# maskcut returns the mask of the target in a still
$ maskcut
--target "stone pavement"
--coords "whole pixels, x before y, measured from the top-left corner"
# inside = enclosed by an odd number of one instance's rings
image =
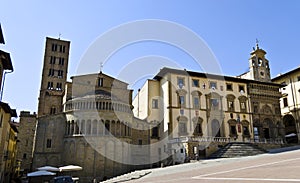
[[[245,182],[290,182],[300,182],[300,176],[299,172],[300,168],[300,146],[296,146],[292,147],[289,147],[271,150],[270,153],[254,156],[234,158],[228,158],[204,160],[161,168],[150,169],[137,171],[111,179],[105,182],[109,183],[118,182],[141,182],[145,183],[160,182],[207,182],[211,183],[216,182],[238,182],[236,183]]]

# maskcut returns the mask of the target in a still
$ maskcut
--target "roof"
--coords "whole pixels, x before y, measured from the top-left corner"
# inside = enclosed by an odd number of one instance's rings
[[[282,79],[282,78],[295,73],[300,72],[300,67],[298,67],[294,69],[287,72],[276,77],[272,79],[272,81],[276,81],[277,80]]]
[[[11,109],[9,105],[7,103],[1,102],[0,103],[0,108],[1,106],[6,113],[10,113],[11,115],[11,117],[17,117],[17,113],[15,109]]]
[[[10,123],[11,128],[15,131],[14,132],[18,133],[19,132],[17,128],[17,125],[14,123]]]
[[[93,75],[98,77],[98,76],[102,75],[106,77],[110,78],[114,80],[124,84],[129,85],[129,84],[125,82],[115,78],[109,75],[105,74],[101,71],[102,72],[97,73],[87,74],[78,75],[74,76],[71,76],[71,79],[82,77],[90,76],[94,76]]]
[[[5,70],[9,70],[13,71],[13,68],[11,59],[10,54],[1,50],[0,51],[0,59],[2,63],[3,67]]]
[[[276,83],[268,82],[263,82],[255,80],[245,79],[236,77],[221,75],[207,73],[191,71],[186,70],[182,70],[170,68],[165,67],[160,70],[160,71],[154,78],[154,79],[159,80],[164,76],[169,73],[179,74],[182,75],[186,75],[194,77],[199,77],[212,79],[216,79],[228,81],[245,83],[249,83],[266,84],[276,86],[283,86],[281,85]]]
[[[1,26],[1,23],[0,26],[0,42],[1,44],[5,44],[4,38]]]

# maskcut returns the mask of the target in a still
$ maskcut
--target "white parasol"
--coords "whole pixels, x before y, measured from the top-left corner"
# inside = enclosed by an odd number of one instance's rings
[[[27,174],[27,177],[44,176],[47,176],[56,175],[56,173],[51,172],[43,170],[39,170],[39,171],[32,172]]]
[[[59,167],[59,169],[61,172],[66,171],[77,171],[82,170],[82,167],[74,165],[66,165],[68,166]]]
[[[60,169],[56,167],[50,166],[45,166],[37,168],[37,170],[42,170],[47,171],[56,172],[60,171]]]

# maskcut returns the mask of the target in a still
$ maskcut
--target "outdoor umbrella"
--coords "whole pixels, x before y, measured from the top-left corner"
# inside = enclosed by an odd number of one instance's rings
[[[56,167],[50,166],[45,166],[37,168],[37,170],[42,170],[47,171],[56,172],[60,171],[60,169]]]
[[[61,172],[66,171],[75,171],[82,170],[82,167],[74,165],[66,165],[68,166],[59,167],[59,169]]]
[[[27,174],[28,177],[45,176],[49,176],[57,174],[55,173],[43,170],[39,170],[39,171],[32,172]]]

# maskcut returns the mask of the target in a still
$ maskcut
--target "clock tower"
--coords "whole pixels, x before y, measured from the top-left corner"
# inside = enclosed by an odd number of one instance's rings
[[[269,61],[265,58],[266,52],[258,46],[258,42],[257,40],[256,46],[250,54],[251,55],[249,60],[250,76],[251,79],[264,82],[271,82],[270,72]]]

